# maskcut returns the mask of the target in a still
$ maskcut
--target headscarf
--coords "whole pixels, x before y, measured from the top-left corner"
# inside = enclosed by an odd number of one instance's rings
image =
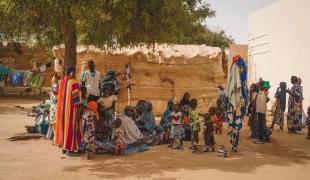
[[[169,99],[167,103],[167,107],[162,116],[160,123],[161,126],[165,128],[168,127],[172,126],[171,125],[171,120],[170,122],[169,117],[173,110],[171,110],[169,109],[169,105],[170,103],[174,104],[173,100],[171,99]]]
[[[144,112],[142,116],[142,118],[145,124],[144,123],[144,128],[150,133],[155,129],[156,125],[155,121],[155,117],[152,111],[152,103],[150,101],[146,101],[144,104]]]
[[[96,116],[96,120],[99,121],[99,114],[97,110],[98,110],[98,105],[95,101],[92,101],[88,102],[87,106],[89,110],[90,110],[94,112]]]
[[[73,76],[75,72],[75,68],[73,67],[67,67],[65,71],[66,75],[72,76],[72,74]]]
[[[277,90],[276,94],[276,98],[280,99],[279,100],[280,106],[283,111],[285,111],[286,105],[286,83],[284,82],[280,82],[279,88]]]

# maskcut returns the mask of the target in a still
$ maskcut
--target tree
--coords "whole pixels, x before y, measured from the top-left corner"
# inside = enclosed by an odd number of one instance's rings
[[[65,66],[76,66],[76,48],[78,43],[89,45],[94,45],[101,48],[121,47],[135,45],[142,43],[155,44],[155,42],[164,43],[176,43],[180,42],[207,18],[214,16],[215,12],[211,10],[208,4],[203,4],[201,0],[2,0],[0,3],[0,15],[1,19],[0,32],[5,34],[5,40],[14,42],[16,41],[43,47],[49,48],[62,43],[65,45]]]

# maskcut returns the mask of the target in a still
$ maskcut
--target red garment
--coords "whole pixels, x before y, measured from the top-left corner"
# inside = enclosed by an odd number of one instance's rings
[[[212,123],[213,121],[214,130],[217,134],[217,132],[221,133],[222,132],[223,124],[223,119],[220,117],[216,115],[214,115],[211,117]]]

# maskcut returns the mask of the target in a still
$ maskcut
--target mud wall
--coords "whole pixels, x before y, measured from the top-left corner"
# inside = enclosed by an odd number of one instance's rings
[[[126,64],[131,64],[131,69],[132,77],[131,81],[133,85],[131,97],[132,102],[131,105],[135,105],[138,100],[142,99],[147,100],[151,100],[153,104],[154,113],[158,115],[162,114],[166,106],[166,102],[170,97],[176,100],[180,100],[185,92],[189,92],[191,94],[191,98],[198,98],[199,107],[198,107],[201,112],[205,112],[210,104],[217,96],[217,85],[221,85],[224,84],[224,75],[221,62],[221,53],[219,49],[214,56],[214,51],[211,59],[209,55],[203,56],[198,56],[188,59],[181,56],[177,57],[172,57],[158,63],[158,57],[148,56],[138,52],[131,55],[106,53],[89,49],[77,52],[77,77],[80,77],[81,72],[86,68],[87,61],[91,59],[95,62],[97,71],[98,69],[103,75],[109,70],[114,70],[123,74]],[[127,104],[127,89],[125,88],[126,82],[120,78],[120,92],[117,104],[117,109],[120,113]],[[64,48],[54,48],[54,54],[56,58],[63,59],[64,52]]]

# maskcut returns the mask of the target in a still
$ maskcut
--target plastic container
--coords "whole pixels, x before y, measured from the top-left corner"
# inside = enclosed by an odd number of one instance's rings
[[[39,125],[35,125],[36,132],[40,133],[44,135],[46,135],[49,127],[49,124],[43,124]]]

